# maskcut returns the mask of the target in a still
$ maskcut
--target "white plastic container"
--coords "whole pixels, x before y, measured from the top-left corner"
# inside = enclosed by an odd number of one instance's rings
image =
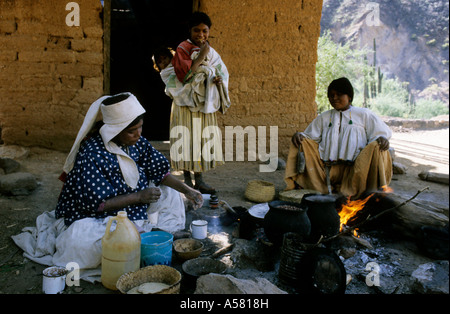
[[[124,211],[120,211],[116,217],[111,217],[107,224],[105,234],[102,239],[102,251],[101,280],[104,287],[113,290],[117,290],[116,283],[119,277],[125,273],[138,270],[140,267],[141,240],[140,235],[135,226],[127,217],[127,213]],[[115,230],[111,231],[111,225],[113,221],[117,222]]]

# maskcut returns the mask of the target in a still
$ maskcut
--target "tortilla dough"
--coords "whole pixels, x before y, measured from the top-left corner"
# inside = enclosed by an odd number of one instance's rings
[[[170,285],[158,282],[147,282],[149,283],[144,283],[139,286],[133,288],[128,291],[127,294],[152,294],[157,293],[165,289],[170,287]]]

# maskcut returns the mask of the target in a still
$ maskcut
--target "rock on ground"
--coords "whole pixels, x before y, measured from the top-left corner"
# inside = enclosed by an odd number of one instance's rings
[[[288,294],[264,278],[254,278],[253,280],[245,279],[238,279],[231,275],[210,274],[198,277],[195,294]]]

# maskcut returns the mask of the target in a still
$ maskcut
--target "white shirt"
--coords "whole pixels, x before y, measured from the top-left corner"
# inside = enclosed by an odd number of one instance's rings
[[[319,150],[320,158],[326,162],[349,161],[353,162],[365,146],[382,136],[389,140],[393,134],[384,121],[367,108],[351,107],[345,111],[339,111],[332,109],[321,114],[315,119],[311,123],[302,134],[307,137],[315,141],[319,144]]]

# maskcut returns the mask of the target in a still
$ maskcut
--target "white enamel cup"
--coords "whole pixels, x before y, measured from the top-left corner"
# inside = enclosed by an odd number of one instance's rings
[[[207,230],[208,222],[205,220],[193,220],[190,227],[192,233],[192,237],[195,239],[200,239],[198,240],[205,239],[207,236]]]
[[[66,275],[67,271],[64,267],[52,266],[44,269],[43,274],[43,285],[42,289],[45,294],[57,294],[61,293],[65,289],[66,279]]]

